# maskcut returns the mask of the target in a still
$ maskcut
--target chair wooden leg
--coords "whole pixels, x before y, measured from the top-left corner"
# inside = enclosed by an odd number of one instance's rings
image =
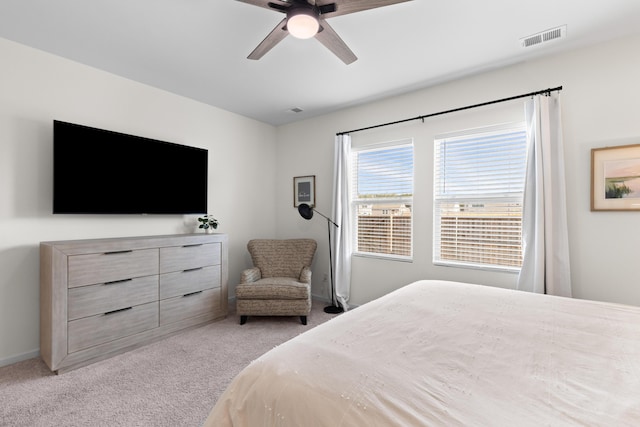
[[[246,315],[241,315],[240,318],[240,325],[244,325],[246,323],[247,319],[248,316]]]
[[[300,316],[301,323],[304,325],[307,325],[307,316]]]

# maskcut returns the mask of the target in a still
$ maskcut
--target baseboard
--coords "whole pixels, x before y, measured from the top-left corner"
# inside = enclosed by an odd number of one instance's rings
[[[326,298],[325,296],[321,296],[313,294],[312,295],[312,300],[316,301],[320,301],[328,303],[330,302],[330,299]]]
[[[40,357],[40,350],[34,350],[29,352],[17,355],[2,359],[0,359],[0,367],[6,366],[26,360],[33,358]]]

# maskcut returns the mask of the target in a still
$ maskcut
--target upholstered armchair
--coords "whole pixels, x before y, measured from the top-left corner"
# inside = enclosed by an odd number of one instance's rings
[[[251,256],[254,267],[243,271],[241,275],[241,282],[236,288],[236,310],[240,318],[240,324],[244,324],[249,316],[299,316],[303,325],[307,325],[307,317],[311,309],[311,272],[310,268],[318,243],[312,239],[289,239],[285,240],[265,239],[256,239],[248,242],[247,248]]]

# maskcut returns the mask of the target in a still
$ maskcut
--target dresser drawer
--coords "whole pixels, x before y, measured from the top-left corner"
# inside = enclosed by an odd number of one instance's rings
[[[71,353],[151,329],[158,326],[158,302],[150,303],[131,307],[110,313],[93,316],[71,321],[68,324],[68,352]]]
[[[113,311],[124,308],[143,304],[158,300],[159,289],[158,276],[154,275],[101,284],[78,287],[69,289],[68,296],[68,319],[72,320]]]
[[[220,288],[202,291],[195,293],[163,300],[160,301],[160,325],[164,325],[192,317],[208,314],[214,314],[220,310]]]
[[[198,291],[220,287],[220,266],[211,266],[177,272],[168,273],[160,275],[160,299],[164,299],[172,297],[179,296]]]
[[[68,256],[68,288],[96,284],[158,274],[159,268],[159,249],[149,249],[111,252]]]
[[[185,246],[165,247],[160,249],[160,273],[164,273],[180,271],[207,266],[220,265],[221,259],[221,243],[212,243],[210,244],[186,245]]]

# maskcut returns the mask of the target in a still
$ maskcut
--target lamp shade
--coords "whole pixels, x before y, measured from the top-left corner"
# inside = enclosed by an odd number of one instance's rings
[[[303,203],[298,206],[298,211],[303,218],[307,220],[310,220],[313,216],[313,210],[308,204],[304,203]]]
[[[306,7],[289,7],[290,10],[288,14],[287,25],[287,31],[293,36],[300,39],[307,39],[316,35],[319,29],[319,23],[317,17],[312,8]]]

